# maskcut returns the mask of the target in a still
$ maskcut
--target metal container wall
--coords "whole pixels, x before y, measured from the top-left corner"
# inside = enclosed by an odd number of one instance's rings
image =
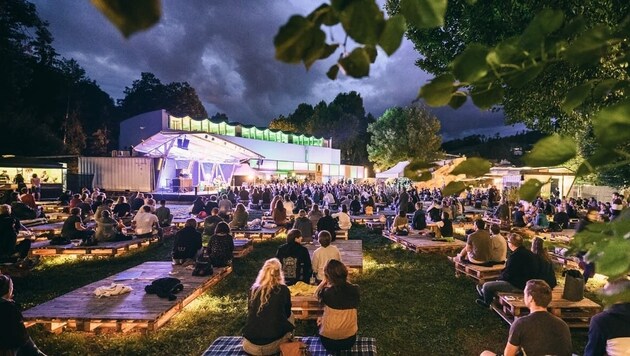
[[[94,187],[97,187],[112,191],[123,191],[128,190],[135,191],[148,192],[153,191],[154,173],[154,162],[152,158],[140,157],[79,157],[78,168],[79,174],[94,174]]]

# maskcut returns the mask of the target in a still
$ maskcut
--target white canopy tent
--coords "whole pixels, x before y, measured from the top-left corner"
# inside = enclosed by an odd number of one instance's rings
[[[158,174],[158,182],[157,187],[162,188],[173,187],[173,183],[169,184],[169,180],[176,180],[181,178],[175,173],[183,171],[190,175],[192,180],[192,185],[209,185],[224,184],[230,182],[234,173],[241,163],[254,159],[263,159],[263,156],[239,145],[211,134],[174,131],[161,131],[138,144],[134,149],[148,157],[161,158],[157,166]]]
[[[404,170],[406,166],[411,162],[407,161],[403,161],[398,163],[394,166],[387,170],[376,174],[376,179],[400,178],[404,176]]]

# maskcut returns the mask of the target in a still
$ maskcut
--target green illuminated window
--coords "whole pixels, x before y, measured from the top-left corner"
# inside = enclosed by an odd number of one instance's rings
[[[202,131],[202,127],[201,122],[193,119],[191,119],[190,123],[191,131]]]
[[[182,130],[186,131],[190,131],[190,118],[186,117],[184,118],[182,118]]]
[[[293,162],[282,161],[278,161],[277,164],[278,170],[286,171],[290,171],[293,170]]]
[[[241,136],[244,138],[250,138],[250,130],[252,129],[243,127],[241,132]]]
[[[226,133],[225,134],[229,136],[236,136],[236,127],[232,125],[225,125],[226,131]]]
[[[284,143],[288,143],[288,134],[281,133],[281,140],[280,142]]]
[[[182,130],[182,124],[181,119],[172,117],[170,117],[169,124],[170,129],[175,130]]]

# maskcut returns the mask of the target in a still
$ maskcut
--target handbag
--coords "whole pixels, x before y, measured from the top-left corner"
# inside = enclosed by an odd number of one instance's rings
[[[571,269],[563,272],[563,276],[565,276],[565,282],[562,297],[564,299],[572,301],[581,301],[584,297],[584,278],[582,274],[579,270]]]
[[[294,339],[287,342],[283,343],[279,345],[280,351],[281,356],[310,356],[311,354],[306,344],[300,341]]]
[[[208,276],[213,274],[213,268],[212,264],[210,260],[209,253],[207,248],[203,248],[199,253],[196,259],[194,269],[191,276]]]

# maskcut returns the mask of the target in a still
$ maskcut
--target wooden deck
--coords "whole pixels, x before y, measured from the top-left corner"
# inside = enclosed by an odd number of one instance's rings
[[[356,270],[361,273],[363,265],[362,240],[337,240],[331,244],[338,248],[340,252],[342,261],[348,268]],[[306,244],[305,246],[308,250],[312,260],[313,252],[320,246],[313,244]]]
[[[374,220],[366,221],[365,223],[366,227],[371,230],[383,230],[385,227],[385,223],[381,222],[377,219],[378,220]]]
[[[215,268],[213,276],[199,277],[192,276],[191,271],[179,266],[172,266],[170,262],[146,262],[115,275],[85,286],[23,312],[26,327],[36,324],[44,324],[49,331],[56,332],[71,330],[93,332],[107,329],[122,332],[134,330],[151,331],[158,329],[193,300],[231,273],[232,267]],[[174,277],[180,279],[185,288],[178,293],[175,301],[163,299],[154,294],[145,293],[144,287],[156,279],[164,277]],[[134,289],[130,293],[106,298],[97,298],[93,293],[97,287],[109,285],[114,282],[124,284]]]
[[[548,308],[549,312],[564,320],[571,328],[588,328],[591,317],[603,310],[601,306],[587,298],[577,302],[570,301],[562,298],[562,288],[555,287],[552,293],[552,300]],[[523,299],[523,294],[505,293],[498,293],[498,303],[493,304],[492,307],[503,319],[511,325],[517,318],[528,314],[529,310],[525,305]]]
[[[401,245],[405,248],[418,253],[445,253],[456,252],[462,249],[465,245],[465,243],[456,239],[452,242],[440,241],[433,241],[432,238],[427,231],[411,230],[409,235],[405,236],[398,236],[385,230],[383,232],[383,236]]]
[[[480,285],[488,281],[492,281],[497,280],[501,272],[505,266],[505,264],[501,264],[495,265],[491,267],[486,267],[472,264],[468,264],[449,258],[454,263],[455,269],[455,276],[458,277],[462,275],[469,277],[473,279]]]
[[[234,247],[233,254],[234,258],[242,258],[249,254],[249,253],[253,251],[253,245],[252,240],[248,239],[242,239],[238,238],[240,239],[234,239]]]
[[[280,230],[280,228],[262,228],[258,230],[232,230],[231,232],[232,236],[236,239],[251,239],[255,241],[256,239],[260,241],[265,240],[270,240],[276,237]]]
[[[335,233],[336,239],[339,240],[348,240],[349,238],[349,230],[336,230]]]
[[[199,228],[203,227],[204,221],[205,219],[200,218],[196,217],[184,216],[177,216],[173,218],[172,223],[177,228],[183,228],[187,220],[193,218],[195,219],[197,223],[197,227]]]
[[[106,242],[101,242],[95,246],[75,246],[74,244],[60,245],[50,245],[50,240],[35,242],[31,245],[30,255],[38,256],[66,256],[70,255],[81,256],[116,256],[141,247],[147,246],[157,241],[157,235],[150,238],[139,239],[135,238],[128,241]]]

